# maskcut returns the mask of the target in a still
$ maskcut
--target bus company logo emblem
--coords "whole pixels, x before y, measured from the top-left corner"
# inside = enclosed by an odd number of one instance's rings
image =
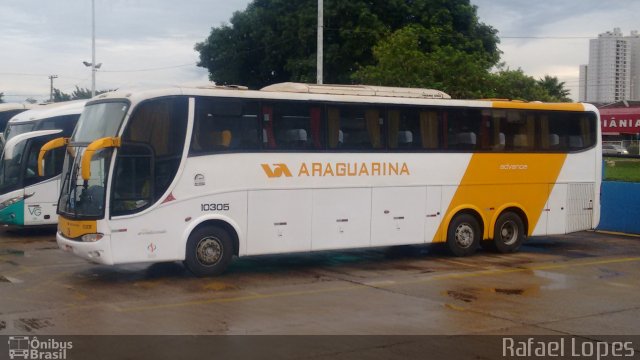
[[[194,178],[194,185],[197,186],[204,186],[205,184],[205,178],[203,174],[196,174]]]
[[[268,178],[275,178],[284,176],[287,177],[292,177],[292,174],[286,164],[280,163],[278,164],[274,164],[271,166],[268,164],[261,164],[262,167],[264,171]]]
[[[40,206],[41,205],[28,205],[28,210],[30,214],[30,215],[38,217],[42,215],[42,210]]]
[[[157,247],[154,243],[150,243],[147,247],[148,251],[152,253],[154,253],[157,248]]]

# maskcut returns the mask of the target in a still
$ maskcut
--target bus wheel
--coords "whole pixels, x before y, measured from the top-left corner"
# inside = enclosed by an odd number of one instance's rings
[[[185,265],[191,272],[197,276],[209,276],[221,274],[227,268],[232,258],[233,252],[233,244],[229,235],[225,230],[215,226],[203,226],[193,231],[189,237],[187,244],[185,260]]]
[[[469,214],[461,214],[454,217],[449,226],[447,234],[447,247],[450,253],[455,256],[467,256],[473,254],[479,245],[482,236],[478,222],[475,217]]]
[[[494,233],[492,247],[500,253],[511,253],[517,251],[524,241],[526,237],[524,230],[525,228],[522,219],[515,212],[506,212],[501,214],[496,223],[494,229]]]

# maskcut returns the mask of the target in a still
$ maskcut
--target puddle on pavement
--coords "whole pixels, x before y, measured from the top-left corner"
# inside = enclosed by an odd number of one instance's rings
[[[35,330],[44,329],[42,328],[50,327],[54,325],[50,318],[22,318],[14,321],[14,328],[28,332]]]
[[[25,252],[22,250],[21,250],[9,248],[7,249],[0,249],[0,255],[7,255],[24,256]]]
[[[478,299],[477,296],[476,296],[472,294],[468,291],[462,291],[450,290],[446,292],[448,296],[461,301],[469,303]]]
[[[620,277],[625,275],[624,273],[614,270],[606,268],[597,268],[600,273],[598,276],[599,279],[610,279]]]
[[[540,287],[538,286],[532,286],[524,288],[519,287],[517,288],[498,287],[492,288],[466,288],[459,290],[449,290],[445,292],[447,296],[457,300],[469,303],[486,298],[495,298],[496,295],[501,296],[533,296],[539,293]]]
[[[561,273],[553,272],[538,270],[533,270],[533,274],[538,277],[543,279],[548,280],[548,284],[541,286],[541,289],[546,290],[560,290],[569,288],[569,279],[567,275]]]

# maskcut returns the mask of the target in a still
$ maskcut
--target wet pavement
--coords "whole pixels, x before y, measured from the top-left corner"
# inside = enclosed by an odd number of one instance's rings
[[[640,238],[590,232],[529,240],[519,253],[506,255],[483,251],[469,258],[452,258],[434,247],[416,246],[254,257],[236,259],[225,275],[209,278],[195,278],[180,263],[146,264],[111,267],[91,264],[57,249],[52,231],[35,231],[16,233],[0,231],[0,335],[35,334],[57,335],[104,334],[310,334],[412,335],[433,334],[623,335],[640,334]]]

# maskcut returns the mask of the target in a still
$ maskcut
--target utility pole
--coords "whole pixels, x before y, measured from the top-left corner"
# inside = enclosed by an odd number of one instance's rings
[[[49,102],[52,103],[54,102],[53,91],[53,80],[59,77],[56,75],[51,75],[48,77],[50,81],[50,97]]]
[[[323,0],[318,0],[318,12],[317,35],[317,84],[323,84]]]

